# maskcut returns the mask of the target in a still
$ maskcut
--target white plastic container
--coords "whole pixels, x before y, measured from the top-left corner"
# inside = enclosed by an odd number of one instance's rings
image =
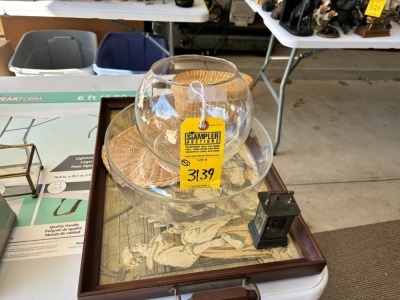
[[[40,30],[26,33],[21,39],[8,65],[10,71],[15,73],[18,76],[45,75],[90,75],[94,74],[93,67],[97,49],[97,37],[93,32],[76,30]]]

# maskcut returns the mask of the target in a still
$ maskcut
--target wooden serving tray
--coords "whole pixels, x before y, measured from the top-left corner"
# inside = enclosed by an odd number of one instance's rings
[[[260,259],[225,259],[201,258],[190,267],[185,269],[153,263],[151,268],[146,267],[146,263],[138,266],[130,267],[125,264],[125,257],[122,253],[122,249],[126,248],[139,236],[145,236],[142,232],[146,232],[146,241],[150,244],[148,235],[153,234],[155,238],[167,229],[159,228],[123,201],[119,201],[119,193],[107,172],[101,160],[101,150],[104,143],[106,131],[112,117],[118,112],[134,102],[134,98],[106,98],[101,101],[93,168],[86,227],[78,291],[78,299],[141,299],[171,296],[175,294],[191,293],[206,290],[211,286],[229,288],[237,297],[240,293],[237,289],[238,283],[245,282],[247,286],[263,282],[320,274],[327,263],[301,215],[295,218],[290,231],[290,242],[287,249],[280,248],[272,249],[271,253],[290,252],[290,255],[278,255],[280,259],[275,259],[272,254],[270,260],[262,258],[260,253]],[[265,179],[264,188],[273,191],[287,190],[276,169],[273,165]],[[216,294],[210,295],[204,299],[216,299]],[[225,291],[222,298],[227,297]]]

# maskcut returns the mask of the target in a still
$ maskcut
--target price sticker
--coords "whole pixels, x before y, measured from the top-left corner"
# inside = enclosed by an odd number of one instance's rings
[[[384,8],[386,4],[386,0],[370,0],[365,12],[365,16],[366,15],[374,17],[380,17]]]
[[[206,118],[203,120],[199,118],[188,118],[181,124],[181,145],[180,168],[180,188],[184,189],[205,188],[216,189],[220,188],[220,184],[224,151],[225,137],[225,122],[220,118]]]

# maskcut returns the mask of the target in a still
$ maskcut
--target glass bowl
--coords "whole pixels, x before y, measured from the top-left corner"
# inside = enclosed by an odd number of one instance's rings
[[[217,117],[221,118],[226,124],[225,132],[224,161],[230,159],[241,147],[249,134],[252,122],[253,110],[253,101],[251,92],[252,84],[252,78],[246,74],[240,73],[234,64],[226,60],[218,58],[198,55],[180,55],[166,58],[154,63],[140,85],[136,98],[135,111],[137,128],[145,144],[159,159],[178,168],[180,159],[180,127],[183,121],[188,118]]]
[[[273,153],[273,147],[270,137],[259,121],[253,118],[249,134],[240,149],[229,159],[223,163],[220,189],[206,189],[180,190],[179,185],[179,169],[172,166],[158,159],[152,152],[148,150],[137,131],[133,106],[130,105],[116,115],[112,120],[106,132],[103,150],[103,160],[123,199],[145,216],[165,224],[173,224],[177,226],[189,226],[196,223],[237,214],[248,209],[255,209],[258,204],[257,193],[272,163]]]

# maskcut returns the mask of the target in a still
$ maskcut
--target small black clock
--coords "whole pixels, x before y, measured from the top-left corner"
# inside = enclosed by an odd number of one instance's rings
[[[260,202],[256,212],[255,218],[249,224],[249,228],[253,241],[254,246],[259,249],[271,247],[283,247],[287,246],[288,242],[287,236],[289,232],[292,223],[295,217],[300,214],[300,210],[296,202],[293,197],[294,192],[282,191],[274,191],[272,192],[259,192],[258,197]]]

